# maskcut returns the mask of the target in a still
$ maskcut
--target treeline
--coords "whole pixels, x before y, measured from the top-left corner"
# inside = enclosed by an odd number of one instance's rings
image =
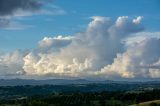
[[[121,91],[111,92],[107,91],[101,92],[87,92],[89,93],[81,92],[70,92],[54,93],[47,95],[37,95],[29,97],[22,97],[17,99],[7,100],[2,100],[0,101],[0,105],[9,104],[9,105],[32,106],[127,106],[131,104],[139,104],[137,103],[153,100],[160,99],[160,90],[158,89],[154,89],[156,90],[150,90],[138,92],[139,91],[133,92],[125,92]],[[153,103],[152,105],[154,105]]]

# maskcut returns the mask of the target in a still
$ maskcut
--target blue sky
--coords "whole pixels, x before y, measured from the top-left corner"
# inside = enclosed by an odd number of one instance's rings
[[[78,78],[102,80],[106,79],[115,80],[135,80],[158,79],[160,78],[160,51],[159,47],[160,43],[160,1],[158,0],[0,0],[0,78],[38,78],[42,79],[55,78]]]
[[[36,42],[40,40],[45,36],[67,35],[73,35],[77,32],[79,32],[84,31],[86,27],[90,20],[89,17],[94,16],[103,16],[110,17],[114,19],[115,19],[120,16],[129,16],[134,18],[137,16],[144,16],[143,23],[148,31],[158,31],[160,27],[160,13],[159,15],[160,7],[160,2],[157,0],[75,0],[66,0],[68,1],[62,0],[56,0],[48,4],[43,8],[45,8],[49,5],[53,5],[58,7],[64,11],[65,11],[65,13],[52,15],[46,14],[33,15],[24,17],[14,17],[13,21],[14,20],[24,25],[28,25],[29,27],[22,29],[11,29],[13,30],[7,29],[8,30],[1,28],[0,31],[0,46],[1,50],[9,51],[15,49],[21,49],[32,48],[36,46]],[[56,11],[52,8],[49,8],[49,11]]]

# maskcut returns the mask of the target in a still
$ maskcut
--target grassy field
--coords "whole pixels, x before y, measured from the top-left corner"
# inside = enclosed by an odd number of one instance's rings
[[[151,101],[143,102],[142,103],[131,105],[129,106],[150,106],[151,103],[156,103],[160,104],[160,100],[155,100]]]

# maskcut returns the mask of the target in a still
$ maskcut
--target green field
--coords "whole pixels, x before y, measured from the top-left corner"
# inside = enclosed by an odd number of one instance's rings
[[[129,106],[156,106],[154,105],[152,104],[154,103],[159,104],[157,106],[160,106],[160,100],[154,100],[152,101],[142,102],[142,103],[131,105]]]

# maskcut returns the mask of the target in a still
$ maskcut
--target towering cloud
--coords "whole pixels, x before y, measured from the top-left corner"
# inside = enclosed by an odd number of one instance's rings
[[[160,52],[158,48],[158,47],[160,44],[160,39],[154,38],[150,38],[152,39],[145,39],[142,41],[138,43],[132,45],[128,48],[127,48],[126,52],[119,54],[118,53],[116,58],[114,58],[114,62],[110,65],[105,66],[99,73],[103,75],[104,74],[111,75],[115,75],[120,76],[126,78],[159,78],[160,76],[160,72],[159,74],[160,68],[159,60],[160,58]],[[105,77],[109,77],[111,76],[107,76]]]
[[[160,50],[158,49],[160,44],[160,39],[156,36],[160,34],[158,33],[151,33],[143,32],[144,28],[141,24],[142,17],[138,17],[132,20],[126,16],[118,17],[114,23],[110,18],[98,16],[95,16],[90,18],[93,20],[89,23],[87,28],[85,32],[75,34],[74,36],[65,36],[49,37],[45,37],[38,43],[38,47],[26,53],[14,53],[11,55],[1,57],[1,67],[7,64],[9,66],[13,64],[16,66],[14,70],[16,70],[11,73],[24,74],[27,76],[49,76],[54,78],[69,77],[87,78],[106,79],[119,79],[128,78],[132,79],[147,78],[160,78]],[[8,63],[7,59],[17,59],[20,61],[11,61]],[[9,67],[7,70],[11,70]]]

